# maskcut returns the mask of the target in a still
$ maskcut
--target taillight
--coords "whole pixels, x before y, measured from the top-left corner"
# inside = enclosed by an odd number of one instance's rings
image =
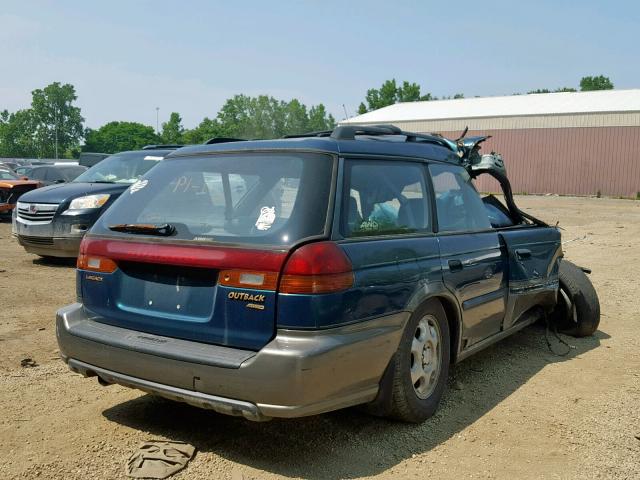
[[[334,242],[320,242],[305,245],[296,250],[287,261],[283,273],[279,290],[282,293],[311,294],[330,293],[348,289],[353,285],[353,276],[352,265],[345,253]]]
[[[91,248],[89,248],[93,241],[86,237],[82,239],[77,260],[77,269],[105,273],[113,273],[118,268],[116,262],[109,258],[89,252]]]
[[[117,268],[117,264],[112,260],[108,258],[82,253],[80,253],[77,260],[77,269],[92,271],[106,273],[113,273]]]

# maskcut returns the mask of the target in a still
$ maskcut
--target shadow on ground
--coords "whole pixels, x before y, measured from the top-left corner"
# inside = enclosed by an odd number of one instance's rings
[[[556,356],[547,349],[544,326],[534,325],[495,345],[454,367],[449,378],[449,388],[436,415],[421,425],[407,425],[369,416],[354,408],[308,418],[255,423],[238,418],[221,415],[182,404],[159,401],[148,394],[112,407],[102,413],[111,421],[174,440],[189,442],[202,452],[213,452],[232,461],[283,476],[323,479],[351,478],[379,474],[413,455],[428,451],[473,423],[511,394],[548,364],[565,361],[599,346],[601,340],[610,336],[600,331],[592,337],[580,339],[566,338],[575,348],[565,357]],[[562,346],[551,336],[555,351],[561,351]]]
[[[49,257],[38,257],[32,261],[34,265],[49,266],[47,267],[61,268],[59,267],[66,268],[71,267],[76,268],[77,259],[75,258]]]

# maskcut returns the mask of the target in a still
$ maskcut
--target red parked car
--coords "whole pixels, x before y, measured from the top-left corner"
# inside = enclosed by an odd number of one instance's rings
[[[0,217],[5,216],[11,216],[12,211],[16,206],[17,200],[22,194],[34,189],[41,187],[42,183],[38,181],[25,180],[26,177],[21,178],[9,170],[0,170]]]

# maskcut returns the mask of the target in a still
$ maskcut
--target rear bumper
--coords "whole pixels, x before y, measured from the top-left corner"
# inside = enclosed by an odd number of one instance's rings
[[[398,346],[408,313],[404,312],[349,326],[317,331],[279,330],[275,338],[258,352],[204,344],[143,333],[103,324],[89,317],[81,304],[74,304],[57,311],[57,336],[62,356],[71,369],[86,376],[99,376],[103,382],[116,383],[226,414],[241,415],[251,420],[261,420],[273,417],[296,417],[312,415],[371,401],[376,397],[382,375]]]

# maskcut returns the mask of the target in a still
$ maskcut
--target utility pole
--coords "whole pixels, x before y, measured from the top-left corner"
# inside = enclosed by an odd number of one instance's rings
[[[58,160],[58,112],[56,107],[54,105],[54,113],[55,133],[55,159]]]
[[[156,107],[156,134],[159,135],[159,107]]]

